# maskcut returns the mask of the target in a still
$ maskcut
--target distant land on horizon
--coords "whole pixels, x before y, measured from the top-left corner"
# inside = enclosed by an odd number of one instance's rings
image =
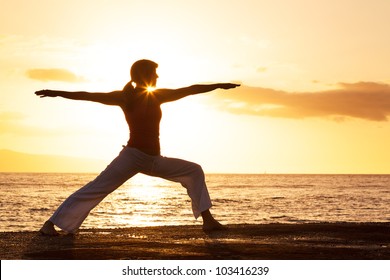
[[[13,151],[12,150],[0,149],[0,172],[72,172],[70,173],[78,172],[85,173],[92,172],[94,173],[102,171],[106,166],[109,163],[100,159],[93,159],[73,157],[52,155],[47,155],[31,154]]]

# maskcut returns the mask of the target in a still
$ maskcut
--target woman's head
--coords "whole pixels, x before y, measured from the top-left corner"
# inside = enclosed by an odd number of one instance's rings
[[[158,64],[150,60],[142,59],[144,60],[139,60],[134,63],[131,68],[130,71],[131,80],[139,86],[142,87],[155,87],[158,76],[156,72],[156,68],[158,67]]]

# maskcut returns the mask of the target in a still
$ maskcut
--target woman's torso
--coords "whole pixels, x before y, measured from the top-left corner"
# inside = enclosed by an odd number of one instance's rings
[[[124,91],[125,97],[125,101],[123,106],[121,106],[130,130],[130,138],[127,145],[131,147],[136,148],[150,155],[160,155],[159,130],[159,126],[162,115],[162,112],[160,106],[161,104],[155,96],[151,93],[137,89],[130,91]]]

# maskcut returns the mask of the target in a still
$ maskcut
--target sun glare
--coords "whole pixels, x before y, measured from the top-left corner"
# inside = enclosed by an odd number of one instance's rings
[[[148,86],[146,90],[147,90],[148,93],[152,93],[155,89],[155,87],[149,86]]]

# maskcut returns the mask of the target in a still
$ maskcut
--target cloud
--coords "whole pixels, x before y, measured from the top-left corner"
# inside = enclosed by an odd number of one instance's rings
[[[291,118],[326,117],[339,120],[345,117],[359,118],[374,121],[387,121],[390,114],[390,85],[386,84],[370,82],[360,82],[358,83],[339,83],[339,88],[330,90],[315,92],[299,92],[295,93],[265,88],[243,86],[237,89],[228,91],[218,95],[214,95],[213,98],[217,98],[219,109],[225,110],[237,114],[247,114],[261,116]]]
[[[84,78],[76,75],[70,71],[65,69],[53,68],[51,69],[31,69],[26,72],[27,77],[31,78],[32,79],[43,81],[57,81],[75,83],[80,82],[84,82],[85,80]]]

